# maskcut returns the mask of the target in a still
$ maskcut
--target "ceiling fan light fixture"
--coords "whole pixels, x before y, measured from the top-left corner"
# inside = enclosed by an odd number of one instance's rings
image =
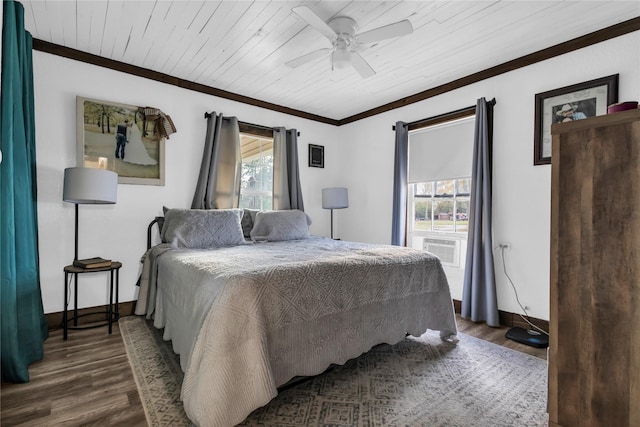
[[[332,62],[333,68],[338,69],[344,69],[350,67],[351,63],[351,52],[347,49],[336,49],[332,54]]]
[[[363,44],[375,44],[379,41],[402,36],[413,32],[411,21],[405,20],[383,26],[361,33],[357,33],[358,27],[356,21],[351,18],[343,16],[334,17],[327,23],[307,6],[298,6],[291,10],[312,27],[327,38],[332,43],[332,48],[328,48],[309,53],[289,61],[285,64],[293,68],[312,61],[325,52],[330,52],[331,70],[338,70],[353,67],[362,78],[366,78],[376,75],[375,71],[358,52],[358,48]]]

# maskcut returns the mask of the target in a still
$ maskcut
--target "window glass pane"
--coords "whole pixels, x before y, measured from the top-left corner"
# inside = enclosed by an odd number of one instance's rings
[[[469,203],[469,199],[459,198],[456,201],[456,232],[468,232],[468,221]]]
[[[453,199],[435,199],[433,208],[434,212],[433,230],[438,231],[454,232],[453,210],[454,206]]]
[[[470,197],[464,193],[460,194],[458,190],[467,191],[471,181],[470,177],[457,179],[409,184],[409,193],[411,197],[411,210],[408,214],[407,218],[409,222],[409,232],[445,232],[468,233],[468,215],[470,203]]]
[[[469,178],[461,178],[463,179],[458,179],[456,180],[457,186],[457,194],[463,194],[467,195],[470,194],[471,179]]]
[[[421,182],[423,183],[419,183],[413,184],[415,189],[415,195],[432,195],[433,193],[433,182]]]
[[[436,195],[440,196],[443,195],[448,195],[452,196],[454,193],[454,180],[447,180],[445,181],[436,181]]]
[[[272,209],[273,164],[273,144],[272,139],[266,138],[261,138],[251,135],[241,135],[242,165],[239,208],[243,208],[258,209],[263,210]]]
[[[432,200],[429,198],[417,198],[414,203],[414,222],[413,229],[420,231],[432,231]]]

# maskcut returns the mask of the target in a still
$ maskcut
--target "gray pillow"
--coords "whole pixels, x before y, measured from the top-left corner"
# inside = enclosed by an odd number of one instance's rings
[[[166,209],[165,214],[165,219],[161,235],[163,242],[170,243],[174,246],[186,248],[212,248],[226,246],[246,244],[241,225],[243,209],[216,209],[210,210],[188,209]]]
[[[309,237],[309,227],[311,220],[307,214],[299,210],[279,210],[275,211],[258,211],[250,234],[252,241],[281,241],[301,239],[305,239]]]

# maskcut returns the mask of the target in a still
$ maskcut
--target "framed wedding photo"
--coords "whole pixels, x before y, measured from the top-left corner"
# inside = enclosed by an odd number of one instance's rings
[[[309,167],[313,167],[324,168],[324,146],[309,144]]]
[[[77,162],[78,166],[106,169],[118,173],[118,184],[136,184],[164,186],[165,158],[164,140],[156,130],[155,122],[147,120],[142,107],[76,96]]]
[[[551,164],[551,124],[577,120],[606,114],[608,105],[618,102],[618,81],[619,75],[615,74],[585,82],[541,93],[535,95],[535,119],[534,142],[534,165]]]

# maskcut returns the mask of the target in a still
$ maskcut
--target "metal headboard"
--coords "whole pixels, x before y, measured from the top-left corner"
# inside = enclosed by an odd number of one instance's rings
[[[165,217],[158,216],[160,217],[155,217],[148,226],[147,233],[147,249],[148,251],[151,247],[152,239],[152,229],[154,224],[157,224],[159,234],[161,233]]]

